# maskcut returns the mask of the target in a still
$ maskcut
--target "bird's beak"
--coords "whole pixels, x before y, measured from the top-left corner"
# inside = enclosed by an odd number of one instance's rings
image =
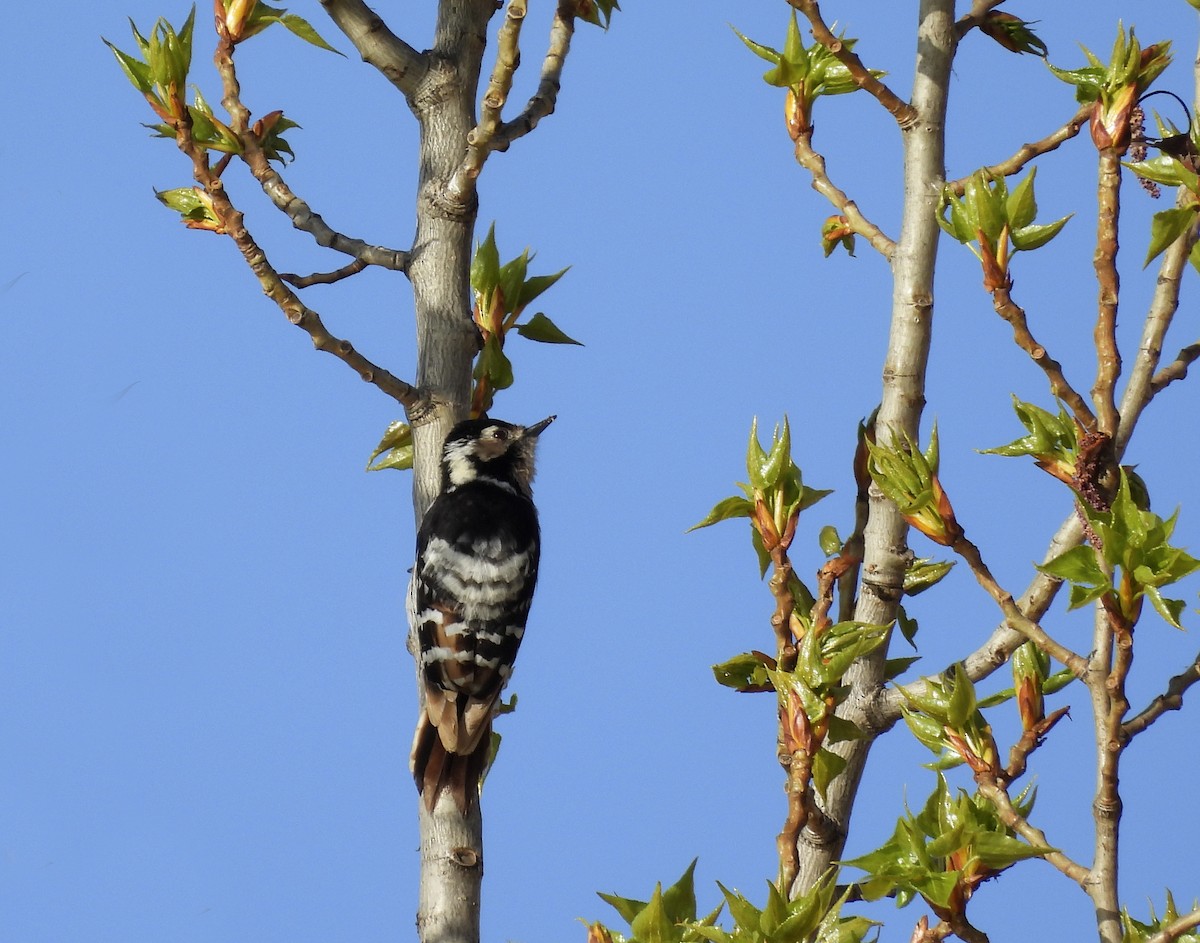
[[[528,438],[535,438],[556,419],[556,415],[552,415],[524,429],[523,437]]]

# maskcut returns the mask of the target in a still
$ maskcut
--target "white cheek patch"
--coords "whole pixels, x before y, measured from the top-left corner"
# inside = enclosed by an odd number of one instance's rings
[[[456,486],[468,483],[476,479],[476,468],[470,456],[473,443],[464,441],[448,446],[444,453],[449,483]]]

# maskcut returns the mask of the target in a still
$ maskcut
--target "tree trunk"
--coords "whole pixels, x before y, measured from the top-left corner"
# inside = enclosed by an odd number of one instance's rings
[[[900,433],[916,438],[924,402],[925,376],[932,331],[934,267],[940,231],[936,221],[937,202],[944,179],[944,127],[954,41],[954,0],[922,0],[919,11],[918,48],[911,105],[916,109],[917,119],[903,130],[905,191],[901,234],[892,258],[894,285],[889,347],[883,372],[883,392],[876,425],[878,441],[887,443]],[[831,749],[847,758],[846,770],[830,784],[823,808],[836,827],[832,834],[818,834],[806,828],[799,841],[800,867],[794,891],[807,890],[842,855],[853,805],[872,741],[880,731],[873,717],[875,702],[883,691],[883,669],[887,653],[882,649],[851,667],[845,679],[852,692],[839,712],[868,733],[864,739],[836,744]],[[894,506],[872,484],[861,581],[854,619],[867,623],[888,624],[895,619],[909,555],[906,543],[907,525]]]

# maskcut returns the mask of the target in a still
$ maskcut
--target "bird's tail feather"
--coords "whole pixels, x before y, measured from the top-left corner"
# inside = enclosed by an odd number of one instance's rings
[[[410,760],[410,764],[418,791],[422,797],[428,810],[432,811],[441,793],[446,790],[450,793],[460,811],[464,814],[478,798],[479,784],[486,767],[490,743],[490,721],[470,752],[462,754],[449,752],[443,743],[438,729],[423,711],[415,733]]]

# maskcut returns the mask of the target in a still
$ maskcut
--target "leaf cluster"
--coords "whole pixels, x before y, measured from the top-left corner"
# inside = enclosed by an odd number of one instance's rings
[[[898,447],[887,447],[868,440],[868,472],[881,490],[895,505],[908,523],[939,544],[950,547],[962,534],[949,500],[938,479],[939,453],[938,433],[935,425],[929,445],[923,454],[909,437],[902,435]]]
[[[1079,545],[1038,567],[1044,572],[1070,582],[1069,606],[1075,608],[1101,598],[1109,599],[1129,626],[1138,621],[1143,598],[1149,598],[1157,612],[1172,626],[1181,628],[1179,619],[1185,605],[1183,600],[1167,598],[1161,590],[1200,568],[1200,561],[1169,543],[1179,511],[1164,520],[1148,509],[1139,497],[1140,489],[1131,488],[1130,473],[1122,468],[1117,493],[1109,510],[1099,510],[1081,501],[1081,506],[1096,537],[1095,546]]]
[[[750,518],[753,544],[759,562],[760,576],[765,574],[771,563],[771,552],[779,548],[786,552],[792,542],[800,513],[833,492],[811,488],[804,484],[801,471],[792,458],[790,425],[786,415],[781,427],[774,427],[770,448],[764,448],[759,439],[756,417],[752,423],[746,459],[748,483],[737,483],[743,495],[728,497],[717,503],[705,518],[690,528],[689,532],[729,519]],[[805,588],[800,595],[811,600],[811,594]]]
[[[903,709],[904,719],[916,738],[940,758],[933,765],[938,768],[949,768],[965,762],[976,772],[995,771],[998,765],[997,750],[990,725],[982,713],[975,689],[961,663],[956,663],[951,669],[936,677],[926,679],[922,692],[913,692],[901,687],[899,691],[907,702]]]
[[[664,890],[660,883],[649,900],[645,901],[606,894],[598,895],[613,907],[630,926],[631,935],[626,938],[597,923],[589,927],[589,943],[693,943],[698,940],[719,943],[862,943],[875,923],[862,916],[843,917],[840,912],[848,894],[837,895],[836,870],[831,870],[807,892],[789,900],[772,884],[768,884],[767,902],[763,908],[756,907],[745,896],[718,883],[725,901],[703,919],[697,916],[693,878],[694,860],[678,881]],[[722,910],[727,907],[733,926],[728,931],[715,923]]]
[[[1070,218],[1070,214],[1049,224],[1036,224],[1037,204],[1034,189],[1036,167],[1010,192],[1004,178],[992,175],[982,169],[976,171],[965,183],[963,196],[959,197],[950,186],[943,187],[936,220],[944,231],[970,248],[982,264],[985,288],[989,291],[1010,287],[1009,264],[1012,253],[1040,248],[1056,236]]]
[[[141,92],[157,115],[165,121],[178,121],[184,114],[184,106],[182,97],[191,63],[195,10],[194,6],[178,31],[164,18],[159,18],[150,32],[149,38],[143,35],[131,18],[130,26],[140,57],[126,53],[107,40],[103,40],[113,53],[126,76],[136,89]]]
[[[904,907],[916,896],[922,897],[940,916],[963,915],[972,892],[980,884],[1021,860],[1044,855],[1055,849],[1025,844],[1000,820],[994,806],[980,794],[968,795],[963,789],[952,795],[942,774],[938,772],[936,787],[919,813],[901,818],[891,839],[871,853],[843,863],[864,870],[868,877],[859,883],[864,899],[873,900],[894,894],[898,906]],[[1018,814],[1025,817],[1033,806],[1033,797],[1028,789],[1013,801]]]
[[[1090,123],[1091,136],[1096,147],[1124,153],[1130,144],[1132,111],[1138,100],[1171,62],[1170,42],[1166,41],[1142,47],[1132,28],[1126,33],[1123,25],[1119,25],[1117,37],[1108,63],[1104,62],[1084,46],[1083,51],[1088,61],[1087,65],[1073,70],[1061,69],[1047,62],[1047,66],[1056,77],[1076,87],[1076,100],[1082,103],[1094,103]]]
[[[470,278],[474,297],[473,320],[480,334],[481,346],[473,371],[474,384],[471,409],[472,416],[484,415],[491,408],[495,393],[512,385],[514,378],[512,365],[504,350],[506,336],[513,330],[527,339],[543,343],[579,345],[543,313],[537,313],[524,322],[518,322],[527,306],[561,278],[567,269],[548,275],[528,275],[528,266],[533,257],[528,249],[504,264],[500,262],[493,224],[486,237],[476,248],[470,271]]]
[[[1019,420],[1026,428],[1027,434],[1004,446],[981,450],[981,454],[991,454],[1011,457],[1032,455],[1036,465],[1067,485],[1074,485],[1079,459],[1079,426],[1060,404],[1057,415],[1019,399],[1013,395],[1013,406]]]
[[[735,28],[734,32],[753,53],[772,65],[762,78],[767,84],[788,90],[787,115],[789,130],[793,137],[812,130],[811,118],[813,105],[817,97],[846,94],[859,88],[850,70],[821,42],[805,48],[794,8],[791,12],[782,50],[751,40]],[[853,50],[857,40],[838,38],[844,49]],[[887,74],[881,71],[871,70],[871,74],[877,78]]]
[[[1181,915],[1177,908],[1171,891],[1167,889],[1165,910],[1161,918],[1158,917],[1152,904],[1149,922],[1142,922],[1134,919],[1129,913],[1127,908],[1122,909],[1121,918],[1124,935],[1124,943],[1143,943],[1158,936],[1165,929],[1177,921]],[[1171,938],[1179,943],[1200,943],[1200,931],[1190,931]],[[1200,907],[1200,904],[1194,903],[1193,908]]]

